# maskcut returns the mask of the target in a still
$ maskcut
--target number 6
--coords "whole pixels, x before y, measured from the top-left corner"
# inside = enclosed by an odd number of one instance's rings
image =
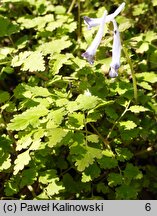
[[[151,204],[150,203],[146,203],[145,208],[146,211],[150,211],[151,209]]]

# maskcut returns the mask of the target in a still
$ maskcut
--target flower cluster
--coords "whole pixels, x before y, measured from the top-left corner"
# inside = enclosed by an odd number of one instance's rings
[[[113,22],[114,32],[113,42],[112,53],[112,61],[110,65],[110,67],[109,76],[113,78],[118,76],[118,70],[120,66],[120,62],[121,48],[120,36],[117,24],[115,20],[115,17],[121,12],[125,5],[125,3],[122,3],[116,10],[114,13],[107,15],[107,11],[106,10],[101,18],[92,18],[85,16],[84,17],[84,21],[88,28],[88,29],[92,29],[91,28],[99,25],[99,28],[97,33],[92,43],[82,55],[82,57],[86,58],[89,63],[92,64],[94,63],[94,57],[97,49],[100,43],[103,36],[105,23],[107,23],[111,21]]]

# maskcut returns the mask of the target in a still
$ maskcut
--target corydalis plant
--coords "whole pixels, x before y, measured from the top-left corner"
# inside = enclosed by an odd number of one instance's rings
[[[87,16],[82,17],[84,18],[84,22],[87,26],[89,31],[92,27],[94,27],[100,25],[100,24],[102,20],[102,18],[91,18]],[[107,23],[111,21],[121,12],[125,5],[125,3],[122,3],[115,11],[115,12],[106,16],[105,24],[106,23]]]
[[[114,37],[113,41],[112,54],[112,61],[110,65],[109,77],[110,76],[112,78],[114,78],[118,76],[118,70],[120,66],[120,62],[121,48],[120,35],[119,33],[117,24],[115,20],[111,21],[113,22],[114,30]]]
[[[125,3],[122,3],[117,9],[114,13],[107,15],[104,23],[104,15],[100,18],[92,18],[85,16],[84,19],[85,24],[89,27],[87,28],[90,29],[95,26],[100,25],[99,28],[98,32],[90,47],[88,48],[86,52],[81,55],[86,58],[90,64],[93,64],[94,62],[94,56],[99,45],[101,41],[103,34],[104,26],[101,26],[104,24],[111,21],[113,22],[114,30],[114,35],[112,51],[112,61],[110,65],[110,67],[109,76],[113,78],[118,76],[118,70],[120,66],[120,60],[121,48],[120,35],[119,33],[117,24],[114,18],[121,12],[125,5]],[[101,31],[101,35],[99,34]]]
[[[86,58],[89,63],[92,64],[94,63],[94,57],[97,49],[100,43],[103,36],[104,28],[105,21],[106,19],[107,11],[105,11],[102,17],[100,24],[99,29],[92,43],[88,48],[82,55],[82,57]]]

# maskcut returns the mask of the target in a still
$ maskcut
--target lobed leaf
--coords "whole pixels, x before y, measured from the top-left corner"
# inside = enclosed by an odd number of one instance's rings
[[[71,149],[71,154],[75,154],[74,160],[76,161],[75,164],[77,166],[77,170],[80,171],[84,171],[85,169],[85,168],[89,167],[89,165],[93,164],[95,160],[96,157],[97,159],[102,157],[102,154],[100,149],[87,146],[81,146],[75,145],[77,146],[72,146]]]
[[[138,105],[133,105],[135,106],[131,106],[128,110],[129,110],[134,113],[136,113],[148,111],[148,109],[142,106]]]
[[[107,180],[108,180],[108,185],[111,187],[118,186],[116,185],[121,185],[123,182],[123,178],[121,174],[115,173],[109,173]]]
[[[49,147],[51,148],[58,144],[60,144],[60,143],[67,134],[68,136],[68,130],[61,128],[53,128],[49,130],[48,135],[49,139],[48,144]]]
[[[37,127],[37,124],[38,126],[40,122],[39,119],[40,118],[48,114],[49,111],[43,106],[39,105],[39,106],[34,107],[27,110],[21,114],[17,115],[15,115],[13,119],[12,118],[11,123],[9,123],[7,128],[9,129],[7,130],[17,130],[15,131],[24,130],[27,126],[32,125],[33,127]]]
[[[14,170],[13,174],[16,175],[17,175],[18,172],[23,169],[26,164],[27,166],[31,159],[29,152],[29,150],[26,150],[26,151],[18,155],[17,158],[14,163],[15,163]]]
[[[120,200],[124,200],[137,199],[137,197],[138,193],[136,188],[131,185],[124,185],[126,184],[122,185],[116,188],[116,199]]]
[[[38,50],[44,54],[45,55],[49,54],[53,55],[55,53],[59,53],[63,50],[71,46],[72,43],[68,40],[67,39],[69,38],[65,37],[60,38],[62,39],[55,39],[50,42],[47,42],[43,44],[38,47]]]
[[[120,128],[124,128],[124,130],[129,130],[134,128],[137,127],[136,123],[130,120],[126,120],[128,121],[120,121],[119,124]]]
[[[124,162],[126,160],[130,160],[133,156],[133,154],[129,149],[125,148],[116,148],[115,150],[117,155],[117,157],[116,155],[117,160]]]
[[[82,180],[80,181],[84,182],[88,182],[91,181],[100,176],[101,171],[97,164],[95,163],[91,165],[89,165],[82,174]]]

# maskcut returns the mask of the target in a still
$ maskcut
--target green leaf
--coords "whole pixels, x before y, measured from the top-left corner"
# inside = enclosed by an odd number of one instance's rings
[[[86,168],[84,172],[82,174],[82,182],[88,182],[93,180],[98,177],[99,177],[101,171],[99,167],[98,167],[96,163],[93,164]]]
[[[86,61],[77,57],[75,58],[76,57],[72,58],[72,60],[79,68],[80,69],[81,69],[86,66]]]
[[[60,69],[62,68],[63,64],[67,63],[67,62],[71,56],[70,54],[62,55],[64,54],[57,54],[51,57],[53,57],[51,60],[49,64],[51,68],[50,72],[51,71],[53,75],[58,74]],[[52,68],[51,66],[52,64]]]
[[[129,110],[134,113],[136,113],[148,111],[148,109],[142,106],[138,105],[133,105],[135,106],[131,106],[128,110]]]
[[[121,174],[115,173],[109,173],[107,180],[108,180],[108,184],[111,188],[112,187],[122,184],[123,180],[123,178]]]
[[[89,135],[87,136],[87,140],[88,142],[97,143],[99,142],[99,136],[95,134],[91,134],[93,135]]]
[[[13,195],[18,193],[20,189],[19,186],[19,182],[20,184],[21,179],[17,174],[16,176],[12,176],[6,183],[5,188],[5,195],[8,196],[13,196]]]
[[[118,118],[118,116],[116,110],[115,111],[114,107],[110,106],[106,106],[105,108],[105,112],[107,115],[108,116],[112,119],[114,120]]]
[[[59,126],[62,122],[64,118],[64,116],[66,113],[65,109],[63,108],[58,109],[53,111],[53,110],[50,111],[47,117],[48,121],[46,127],[46,128],[50,129],[51,128],[55,128]]]
[[[77,98],[76,101],[78,105],[78,109],[87,110],[89,110],[95,107],[96,107],[96,106],[99,102],[99,98],[95,96],[88,96],[80,94]]]
[[[80,146],[76,145],[74,147],[74,144],[71,148],[71,154],[75,154],[74,160],[76,161],[75,165],[77,166],[77,170],[80,171],[84,171],[85,169],[85,168],[89,167],[89,165],[93,164],[95,159],[96,158],[100,158],[102,157],[102,153],[101,149],[99,149],[87,146],[82,146],[84,145]]]
[[[54,8],[55,13],[58,14],[65,14],[66,10],[66,8],[64,6],[58,5]]]
[[[133,23],[132,19],[129,19],[124,16],[117,16],[117,20],[119,24],[120,23],[119,27],[119,31],[122,32],[123,32],[130,28],[133,24]]]
[[[63,23],[63,20],[57,20],[57,22],[55,21],[49,22],[45,29],[48,31],[52,31],[51,32],[60,27],[62,27]]]
[[[21,114],[17,115],[15,115],[13,119],[12,118],[11,123],[8,124],[8,130],[17,130],[17,131],[25,129],[25,128],[30,125],[29,124],[33,126],[33,127],[37,127],[39,124],[40,123],[39,118],[40,118],[48,114],[49,111],[43,106],[39,106],[41,105],[34,107],[27,110]],[[34,114],[35,112],[35,116]]]
[[[122,139],[127,141],[132,140],[137,137],[140,132],[140,130],[137,126],[136,128],[129,130],[121,130],[121,135]]]
[[[0,148],[0,156],[1,154],[0,161],[0,172],[3,172],[1,171],[6,170],[10,168],[11,166],[11,161],[10,154],[9,153],[4,151],[4,149]]]
[[[152,31],[147,31],[145,35],[145,41],[148,41],[149,43],[152,42],[152,41],[157,39],[157,35],[156,32]]]
[[[45,43],[39,46],[38,50],[42,52],[45,55],[50,54],[59,53],[66,48],[69,48],[67,47],[71,46],[72,43],[66,39],[68,38],[66,37],[62,37],[62,39],[56,39],[56,40],[54,39],[50,42]]]
[[[100,165],[101,168],[104,169],[110,169],[114,168],[118,166],[118,163],[116,159],[115,158],[103,156],[102,158],[97,160]]]
[[[123,121],[119,122],[119,124],[120,128],[124,128],[124,130],[129,130],[134,128],[138,126],[132,121],[130,120],[127,121]]]
[[[9,101],[10,96],[8,92],[6,91],[4,91],[0,90],[0,103],[3,103],[7,101],[8,99]]]
[[[88,113],[87,118],[86,116],[86,120],[87,124],[89,122],[95,122],[99,119],[101,119],[102,115],[103,114],[99,112],[101,111],[96,110],[92,109],[94,110],[90,110]]]
[[[14,67],[17,67],[22,65],[22,68],[20,68],[24,71],[28,71],[27,70],[31,72],[38,71],[44,71],[45,69],[45,65],[43,55],[41,52],[37,51],[31,52],[33,51],[24,51],[26,52],[22,52],[17,56],[16,56],[12,59],[12,63],[10,64]]]
[[[43,184],[47,184],[52,182],[53,180],[57,178],[57,173],[55,169],[50,169],[52,170],[47,170],[43,172],[40,173],[39,182]]]
[[[48,184],[48,185],[45,189],[46,191],[48,196],[50,197],[56,194],[58,194],[65,189],[61,182],[58,182],[59,179],[57,177],[56,179],[51,181],[52,182]]]
[[[30,169],[23,170],[20,184],[20,188],[22,188],[27,185],[31,185],[36,181],[37,177],[37,173],[35,169],[34,168],[30,168]]]
[[[14,163],[15,163],[14,170],[13,174],[16,175],[17,175],[18,172],[23,169],[26,164],[27,166],[31,159],[29,152],[29,150],[26,151],[18,155],[17,158]]]
[[[128,162],[124,171],[124,177],[130,181],[132,179],[141,179],[143,176],[142,172],[140,171],[138,167],[133,165],[129,163]]]
[[[114,155],[113,151],[106,149],[107,150],[103,150],[102,153],[104,156],[109,157],[114,157]]]
[[[133,16],[138,16],[142,14],[146,13],[146,12],[148,9],[148,5],[145,3],[141,3],[136,5],[135,4],[133,12]]]
[[[132,152],[128,149],[126,148],[117,148],[115,149],[117,156],[116,158],[118,158],[116,159],[122,162],[124,162],[126,160],[130,160],[133,156]]]
[[[39,71],[44,71],[45,69],[45,64],[44,59],[42,53],[41,53],[37,51],[36,52],[32,52],[24,61],[21,69],[24,71],[25,71],[29,70],[30,72]]]
[[[98,193],[99,193],[103,192],[101,193],[106,194],[110,192],[109,187],[107,186],[102,182],[101,182],[97,184],[97,189]]]
[[[82,129],[84,126],[84,113],[83,115],[80,111],[79,113],[73,112],[75,113],[72,113],[68,115],[68,119],[67,124],[68,128],[75,129],[73,128]]]
[[[121,200],[137,199],[138,192],[136,188],[131,185],[121,185],[120,187],[116,188],[116,199]]]
[[[68,130],[61,128],[52,128],[48,133],[49,138],[48,145],[50,148],[51,148],[60,143],[67,134],[68,134]]]
[[[66,105],[66,109],[71,113],[79,109],[78,103],[75,101],[69,101]]]
[[[3,16],[0,16],[0,27],[1,25],[0,37],[6,36],[10,36],[10,35],[15,33],[18,32],[19,28],[19,27],[15,22],[11,22],[10,20]]]
[[[33,87],[28,85],[24,83],[20,83],[22,84],[17,85],[15,89],[14,90],[14,96],[19,99],[22,98],[27,98],[42,97],[46,97],[51,96],[51,93],[47,90],[49,89],[39,86],[33,86]]]
[[[149,49],[149,43],[147,42],[143,42],[140,46],[136,51],[137,53],[141,53],[141,54],[145,52]]]
[[[39,29],[37,30],[40,31],[44,28],[46,24],[52,21],[54,21],[54,17],[53,14],[47,14],[44,16],[38,16],[36,17],[28,15],[26,16],[21,17],[16,21],[22,25],[20,26],[26,29],[35,28]]]
[[[136,84],[143,88],[147,90],[152,90],[152,86],[147,82],[142,81],[144,82],[139,81],[141,82],[138,83]]]
[[[157,82],[157,77],[155,72],[143,72],[141,73],[137,73],[136,76],[140,83],[142,79],[144,81],[146,82],[155,83]]]
[[[153,71],[154,68],[156,70],[157,69],[157,65],[156,61],[157,57],[157,50],[156,50],[150,54],[150,61],[149,59],[150,63],[150,67]],[[155,79],[156,81],[156,78]]]
[[[33,150],[38,150],[40,146],[41,142],[41,139],[36,139],[38,140],[34,140],[31,145],[29,149],[30,151]]]
[[[84,183],[80,181],[73,178],[72,177],[69,173],[66,173],[63,177],[63,184],[65,188],[65,189],[68,193],[72,193],[76,194],[77,193],[79,194],[81,190],[88,191],[88,193],[91,189],[91,188],[89,183]],[[70,188],[69,186],[70,184]]]
[[[25,149],[29,147],[32,142],[33,141],[31,135],[32,137],[33,132],[31,131],[29,134],[28,131],[25,135],[25,133],[23,134],[22,132],[21,136],[19,133],[16,149],[16,151],[22,151],[20,150]]]
[[[152,0],[152,3],[154,7],[157,6],[157,0]]]

